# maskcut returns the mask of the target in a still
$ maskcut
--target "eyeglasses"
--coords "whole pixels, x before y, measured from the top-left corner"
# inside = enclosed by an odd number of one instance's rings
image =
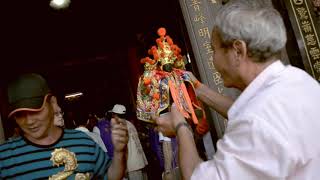
[[[54,115],[57,116],[63,116],[64,114],[64,112],[62,111],[57,111],[59,112],[54,112]]]

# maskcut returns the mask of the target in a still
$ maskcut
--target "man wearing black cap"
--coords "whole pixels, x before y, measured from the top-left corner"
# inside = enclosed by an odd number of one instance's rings
[[[24,178],[35,179],[80,179],[90,179],[94,178],[101,179],[121,179],[124,175],[126,164],[125,156],[128,137],[126,122],[120,119],[112,119],[112,141],[114,145],[114,156],[112,161],[104,151],[89,137],[81,131],[69,130],[64,130],[54,125],[54,107],[56,102],[45,80],[40,75],[34,74],[27,74],[22,76],[10,84],[8,88],[9,108],[9,112],[8,119],[15,120],[22,132],[22,137],[17,138],[9,141],[0,146],[0,179],[20,179]]]

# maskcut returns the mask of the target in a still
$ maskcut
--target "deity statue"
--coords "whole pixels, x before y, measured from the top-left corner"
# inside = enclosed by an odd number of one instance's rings
[[[193,85],[187,72],[185,69],[185,63],[182,55],[180,54],[181,50],[166,33],[166,28],[159,28],[157,32],[159,36],[156,40],[157,46],[153,46],[148,50],[148,54],[153,57],[146,57],[141,59],[141,63],[144,64],[144,72],[140,77],[137,92],[137,118],[140,120],[152,123],[152,115],[158,116],[163,113],[170,111],[171,103],[175,103],[179,110],[188,121],[196,126],[201,121],[205,119],[205,114],[202,106],[196,97]]]

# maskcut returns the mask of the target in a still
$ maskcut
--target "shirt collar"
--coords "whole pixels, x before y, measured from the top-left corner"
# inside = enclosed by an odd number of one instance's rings
[[[89,130],[87,128],[83,127],[77,127],[76,130],[79,130],[85,132],[89,132]]]
[[[265,88],[268,83],[276,76],[282,71],[285,69],[285,65],[279,60],[278,60],[271,64],[262,71],[246,88],[237,99],[231,107],[228,112],[228,118],[230,119],[234,119],[232,118],[236,117],[243,107],[247,105],[248,101],[264,88]]]

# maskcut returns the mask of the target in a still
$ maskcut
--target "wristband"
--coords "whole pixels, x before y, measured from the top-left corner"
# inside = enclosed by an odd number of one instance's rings
[[[195,88],[196,90],[199,86],[200,88],[201,82],[198,80],[197,80],[193,83]]]
[[[182,122],[178,123],[179,124],[175,127],[175,131],[176,135],[178,135],[178,131],[181,127],[185,126],[192,132],[190,127],[188,123],[186,122]]]

